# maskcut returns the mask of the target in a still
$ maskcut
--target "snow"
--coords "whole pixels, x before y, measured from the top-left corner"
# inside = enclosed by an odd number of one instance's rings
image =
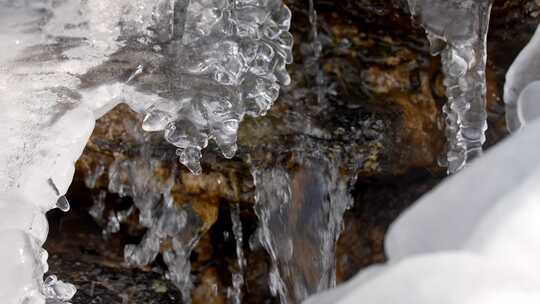
[[[521,92],[517,101],[516,107],[517,115],[517,119],[520,125],[525,125],[539,117],[540,117],[540,104],[539,100],[540,88],[540,81],[533,81],[524,88]]]
[[[533,105],[524,101],[531,100],[532,95],[528,92],[524,91],[531,83],[540,80],[540,27],[538,27],[535,34],[525,48],[522,50],[509,69],[506,75],[506,81],[504,89],[504,99],[506,106],[506,118],[509,131],[516,131],[520,129],[525,122],[524,121],[527,117],[524,113],[517,108],[521,105],[525,105],[528,110]],[[520,95],[527,94],[522,98]]]

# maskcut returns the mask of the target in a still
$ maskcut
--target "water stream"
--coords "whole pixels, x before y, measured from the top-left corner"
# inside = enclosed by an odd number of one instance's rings
[[[232,229],[235,240],[236,250],[236,259],[237,257],[236,269],[232,271],[232,286],[228,289],[228,293],[231,303],[236,304],[241,304],[242,300],[242,289],[244,285],[245,281],[244,275],[247,263],[246,260],[243,247],[244,242],[243,231],[243,226],[240,217],[240,208],[238,204],[234,204],[231,208],[231,215]]]
[[[349,192],[348,181],[340,176],[339,167],[325,159],[311,159],[307,158],[296,168],[287,168],[283,166],[267,167],[253,167],[252,172],[256,187],[256,213],[260,221],[259,240],[269,254],[272,262],[272,269],[270,275],[271,292],[279,296],[282,303],[297,303],[315,293],[335,286],[335,248],[341,229],[343,214],[352,202]]]

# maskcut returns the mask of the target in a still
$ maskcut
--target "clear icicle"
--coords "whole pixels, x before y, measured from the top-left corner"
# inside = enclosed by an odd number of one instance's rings
[[[321,66],[320,61],[322,54],[322,45],[321,41],[319,37],[318,26],[318,17],[317,12],[315,9],[314,0],[309,0],[309,22],[311,26],[310,35],[311,42],[309,46],[311,54],[312,55],[306,58],[307,62],[306,64],[315,78],[316,90],[316,96],[317,104],[320,105],[322,104],[325,97],[324,87],[325,85],[325,76],[322,70]]]
[[[264,168],[253,167],[252,172],[256,187],[256,201],[255,210],[260,222],[258,240],[270,255],[272,266],[270,277],[270,285],[272,293],[278,295],[282,303],[296,303],[315,293],[335,286],[335,247],[340,234],[344,211],[351,205],[352,200],[349,194],[348,182],[339,175],[339,170],[327,160],[306,160],[299,171],[291,172],[282,167]]]
[[[447,127],[446,134],[448,141],[447,164],[449,173],[454,173],[462,169],[468,162],[481,154],[487,127],[486,94],[486,79],[485,72],[487,53],[486,43],[492,0],[409,0],[409,4],[412,14],[418,16],[427,33],[434,53],[441,53],[447,95],[448,101],[443,110],[446,116]]]

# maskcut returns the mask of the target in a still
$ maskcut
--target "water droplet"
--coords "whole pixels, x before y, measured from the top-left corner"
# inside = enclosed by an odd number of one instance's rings
[[[70,206],[69,202],[65,196],[60,196],[58,199],[56,204],[57,208],[64,212],[68,212],[70,210]]]

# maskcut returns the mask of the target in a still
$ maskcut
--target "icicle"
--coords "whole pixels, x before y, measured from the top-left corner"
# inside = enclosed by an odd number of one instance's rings
[[[237,265],[237,269],[232,272],[232,287],[228,289],[229,298],[233,304],[240,304],[242,300],[242,288],[245,282],[244,277],[244,273],[246,265],[246,260],[244,255],[243,244],[243,240],[242,223],[240,217],[240,209],[238,204],[236,204],[231,207],[231,214],[232,228],[235,239],[236,247]]]
[[[259,231],[259,240],[269,254],[272,262],[270,277],[271,291],[280,297],[281,303],[297,303],[312,294],[335,286],[335,248],[341,229],[343,214],[352,202],[349,192],[348,183],[339,176],[339,170],[327,160],[306,160],[299,171],[291,172],[282,167],[266,168],[253,167],[252,172],[256,187],[256,201],[255,210],[260,222]]]
[[[309,0],[309,21],[311,26],[310,37],[311,42],[309,47],[311,52],[310,56],[306,56],[306,64],[308,68],[311,72],[315,79],[316,88],[316,94],[317,104],[320,105],[323,103],[325,96],[325,76],[321,66],[320,60],[322,55],[322,45],[321,41],[319,37],[318,26],[318,19],[317,12],[314,5],[314,0]]]
[[[412,14],[418,16],[427,33],[434,53],[441,53],[448,102],[443,109],[447,123],[446,134],[448,141],[447,164],[449,173],[455,173],[463,168],[469,161],[482,154],[482,146],[485,141],[485,132],[487,128],[486,93],[486,83],[485,70],[487,53],[486,44],[492,0],[409,0],[409,4]]]
[[[135,131],[133,136],[140,136],[140,156],[130,160],[121,160],[112,164],[109,170],[109,191],[133,198],[134,205],[139,211],[139,223],[148,228],[140,244],[127,244],[124,249],[124,257],[128,264],[141,267],[152,263],[161,251],[168,270],[166,276],[182,293],[183,303],[191,303],[191,292],[192,288],[190,256],[200,237],[199,232],[202,226],[202,221],[189,205],[179,207],[175,205],[171,192],[176,180],[178,167],[172,166],[170,175],[165,181],[154,175],[161,163],[152,160],[151,154],[152,148],[147,139],[148,134]],[[128,210],[110,215],[106,229],[112,232],[119,229],[119,223],[132,213],[133,209]],[[166,240],[171,241],[172,246],[164,251],[161,245]]]

